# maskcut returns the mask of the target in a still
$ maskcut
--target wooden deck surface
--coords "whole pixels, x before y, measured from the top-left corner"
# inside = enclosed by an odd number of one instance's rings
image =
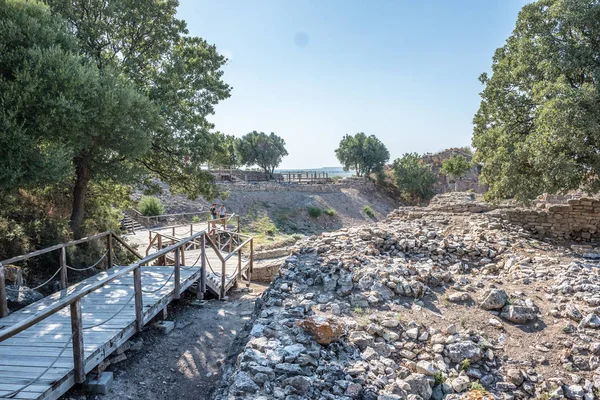
[[[12,391],[22,388],[43,373],[37,381],[11,398],[16,399],[56,399],[66,392],[74,383],[74,368],[71,338],[71,323],[69,306],[28,329],[0,343],[0,400]],[[89,372],[132,336],[136,332],[135,305],[132,273],[115,280],[82,298],[82,310],[84,331],[85,373]],[[144,324],[149,323],[174,297],[174,279],[172,266],[142,266],[143,308]],[[87,279],[0,319],[0,330],[9,327],[28,317],[41,311],[62,298],[84,287],[115,273],[125,267],[115,267]],[[186,263],[197,265],[181,267],[181,291],[186,290],[199,279],[201,262],[199,258],[200,250],[187,250],[185,257]],[[213,249],[207,249],[207,287],[215,291],[220,287],[221,262]],[[226,264],[227,275],[226,286],[233,286],[238,262],[237,255],[231,257]]]
[[[70,308],[66,307],[29,328],[0,343],[0,399],[57,399],[75,384]],[[129,273],[84,296],[81,300],[85,373],[88,373],[136,333],[136,323],[133,273]],[[143,316],[144,325],[148,323],[174,299],[174,266],[142,266]],[[0,319],[0,330],[10,327],[42,311],[69,295],[112,275],[117,275],[124,266],[115,266]],[[186,290],[199,280],[201,263],[201,250],[189,248],[184,251],[184,265],[180,270],[181,291]],[[222,261],[214,250],[207,246],[206,287],[218,295],[221,284]],[[236,253],[226,261],[226,291],[236,283],[239,261]],[[143,245],[148,243],[148,233],[144,232],[133,237],[133,244]],[[241,261],[242,273],[249,266],[244,256]],[[12,397],[5,396],[18,389],[23,389]]]

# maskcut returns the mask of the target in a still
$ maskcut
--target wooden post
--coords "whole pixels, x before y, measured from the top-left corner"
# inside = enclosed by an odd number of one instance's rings
[[[221,284],[219,300],[224,300],[225,295],[226,277],[226,261],[222,261],[221,278]]]
[[[240,282],[241,282],[242,276],[242,270],[241,272],[242,264],[242,251],[240,248],[238,251],[238,266],[237,281]]]
[[[190,236],[193,236],[193,223],[191,223],[190,226]]]
[[[253,248],[254,250],[253,242],[253,238],[251,238],[250,241],[250,266],[247,273],[248,281],[249,282],[245,285],[248,287],[249,287],[251,282],[253,269],[253,263],[254,257]]]
[[[142,265],[138,266],[140,267],[134,269],[133,273],[134,279],[134,290],[135,304],[136,326],[136,332],[139,333],[142,331],[143,325],[143,298],[141,276],[141,271]]]
[[[184,245],[180,248],[181,254],[181,265],[184,266],[185,266],[185,245]]]
[[[231,252],[233,248],[233,236],[230,232],[229,234],[229,252]]]
[[[82,384],[85,380],[85,372],[84,368],[85,364],[84,351],[84,344],[82,320],[81,302],[80,298],[74,302],[70,304],[72,335],[73,347],[74,369],[74,373],[75,383]]]
[[[8,315],[7,299],[7,295],[5,283],[4,266],[0,264],[0,318],[4,317]]]
[[[148,231],[149,237],[149,243],[152,243],[152,231],[150,230]]]
[[[238,214],[237,219],[237,233],[240,233],[240,217]]]
[[[180,283],[180,249],[178,246],[175,250],[175,254],[174,277],[174,299],[179,299],[180,297],[181,288]]]
[[[60,274],[61,280],[61,289],[66,289],[68,284],[67,273],[66,251],[66,249],[63,245],[60,250],[60,266],[61,270]]]
[[[172,227],[172,237],[174,238],[175,236],[175,227]],[[172,246],[175,242],[174,239],[172,239],[171,240],[171,244]]]
[[[157,233],[158,237],[157,242],[158,250],[156,251],[161,251],[162,249],[162,235],[159,234],[161,233]],[[165,265],[164,258],[164,257],[160,256],[157,260],[160,266],[161,265]]]
[[[108,269],[113,267],[113,259],[112,232],[111,234],[107,235],[107,261]]]
[[[198,283],[197,298],[199,299],[203,299],[206,288],[206,246],[205,248],[206,242],[206,238],[203,233],[201,244],[201,265],[200,278]]]

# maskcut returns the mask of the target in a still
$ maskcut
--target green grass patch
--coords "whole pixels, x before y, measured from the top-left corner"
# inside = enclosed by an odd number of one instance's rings
[[[375,217],[375,213],[371,207],[367,205],[363,207],[363,212],[368,216],[371,218],[373,218]]]
[[[327,209],[323,211],[324,214],[328,216],[331,216],[332,217],[336,215],[336,211],[333,209]]]

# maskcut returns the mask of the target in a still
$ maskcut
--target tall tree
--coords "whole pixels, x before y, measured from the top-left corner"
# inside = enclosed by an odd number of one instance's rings
[[[355,135],[345,135],[340,142],[339,147],[335,150],[336,156],[342,165],[345,171],[354,170],[358,176],[369,176],[371,173],[381,171],[389,159],[389,152],[384,144],[373,135],[367,136],[362,132]]]
[[[471,165],[464,156],[460,155],[452,155],[451,158],[444,161],[441,168],[441,172],[455,180],[454,192],[457,188],[458,180],[468,172],[471,167]]]
[[[3,189],[55,183],[67,177],[75,176],[71,222],[75,235],[80,236],[83,220],[86,189],[91,179],[104,179],[118,182],[131,180],[138,170],[132,160],[144,154],[150,147],[151,133],[157,125],[157,110],[148,98],[142,95],[126,80],[109,68],[101,70],[92,62],[76,53],[77,43],[60,19],[52,16],[47,8],[34,2],[10,1],[0,5],[0,26],[6,27],[0,41],[0,74],[0,102],[2,106],[2,128],[0,142],[9,144],[14,137],[19,137],[19,151],[4,154],[1,172]],[[7,178],[19,162],[34,159],[37,151],[42,155],[41,160],[19,170],[17,176]],[[55,176],[48,175],[58,170]]]
[[[236,150],[239,155],[241,163],[248,166],[257,165],[262,168],[268,178],[272,177],[274,170],[281,162],[284,156],[288,155],[285,145],[284,139],[272,133],[268,135],[263,132],[254,131],[245,135],[236,142]]]
[[[401,158],[394,160],[392,167],[393,174],[396,180],[397,186],[405,199],[411,201],[417,201],[426,199],[432,195],[432,190],[436,180],[435,175],[432,171],[431,166],[423,164],[422,159],[417,153],[406,153]]]
[[[115,69],[135,83],[137,90],[147,96],[158,108],[161,124],[151,131],[151,143],[148,151],[131,160],[151,177],[157,177],[169,184],[173,193],[184,193],[194,198],[201,194],[208,199],[217,196],[218,189],[209,173],[201,169],[201,165],[210,161],[220,149],[218,145],[218,135],[212,132],[214,126],[205,118],[214,112],[214,107],[219,101],[229,97],[231,88],[223,82],[221,68],[227,61],[216,49],[201,38],[189,36],[185,22],[175,17],[178,4],[177,0],[46,0],[52,10],[67,19],[73,33],[78,37],[83,53],[94,60],[100,70]],[[87,166],[82,163],[77,170],[77,182],[75,192],[85,190]],[[74,209],[74,215],[82,211]],[[75,198],[80,197],[78,193],[74,193]]]
[[[600,4],[595,0],[540,0],[523,7],[518,17],[515,29],[504,46],[496,50],[492,64],[492,77],[482,73],[480,80],[485,87],[481,95],[481,105],[474,119],[473,145],[476,149],[475,159],[483,164],[481,180],[489,186],[488,197],[529,199],[545,192],[558,192],[582,187],[595,192],[600,188],[600,66]]]

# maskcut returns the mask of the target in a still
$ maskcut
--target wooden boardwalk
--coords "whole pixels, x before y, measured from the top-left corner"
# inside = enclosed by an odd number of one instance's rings
[[[24,386],[41,373],[48,369],[36,382],[11,398],[16,399],[56,399],[74,384],[74,367],[71,337],[71,315],[67,307],[20,333],[0,343],[0,398]],[[85,361],[85,373],[89,372],[133,335],[136,331],[136,320],[133,281],[133,273],[118,278],[81,299]],[[143,293],[143,316],[145,325],[160,312],[173,300],[174,288],[173,266],[159,267],[142,267],[142,285],[144,291],[150,292],[159,289],[153,293]],[[64,290],[39,301],[0,320],[0,329],[8,328],[21,320],[45,309],[68,294],[75,292],[87,285],[95,283],[111,274],[115,274],[124,267],[116,267],[85,280]],[[184,291],[199,279],[200,267],[185,268],[181,267],[181,287]]]
[[[128,266],[116,266],[71,286],[0,319],[0,399],[57,399],[98,365],[163,310],[180,293],[196,284],[199,291],[202,278],[202,249],[188,249],[184,254],[184,264],[175,266],[151,266],[150,261],[157,261],[170,254],[179,254],[192,237]],[[226,280],[226,291],[234,285],[239,277],[250,275],[251,262],[238,258],[242,251],[229,253],[221,252],[206,246],[205,281],[206,288],[218,295],[221,288],[221,271],[225,262]],[[200,237],[205,233],[197,233],[194,237]],[[175,284],[178,275],[179,287]]]

